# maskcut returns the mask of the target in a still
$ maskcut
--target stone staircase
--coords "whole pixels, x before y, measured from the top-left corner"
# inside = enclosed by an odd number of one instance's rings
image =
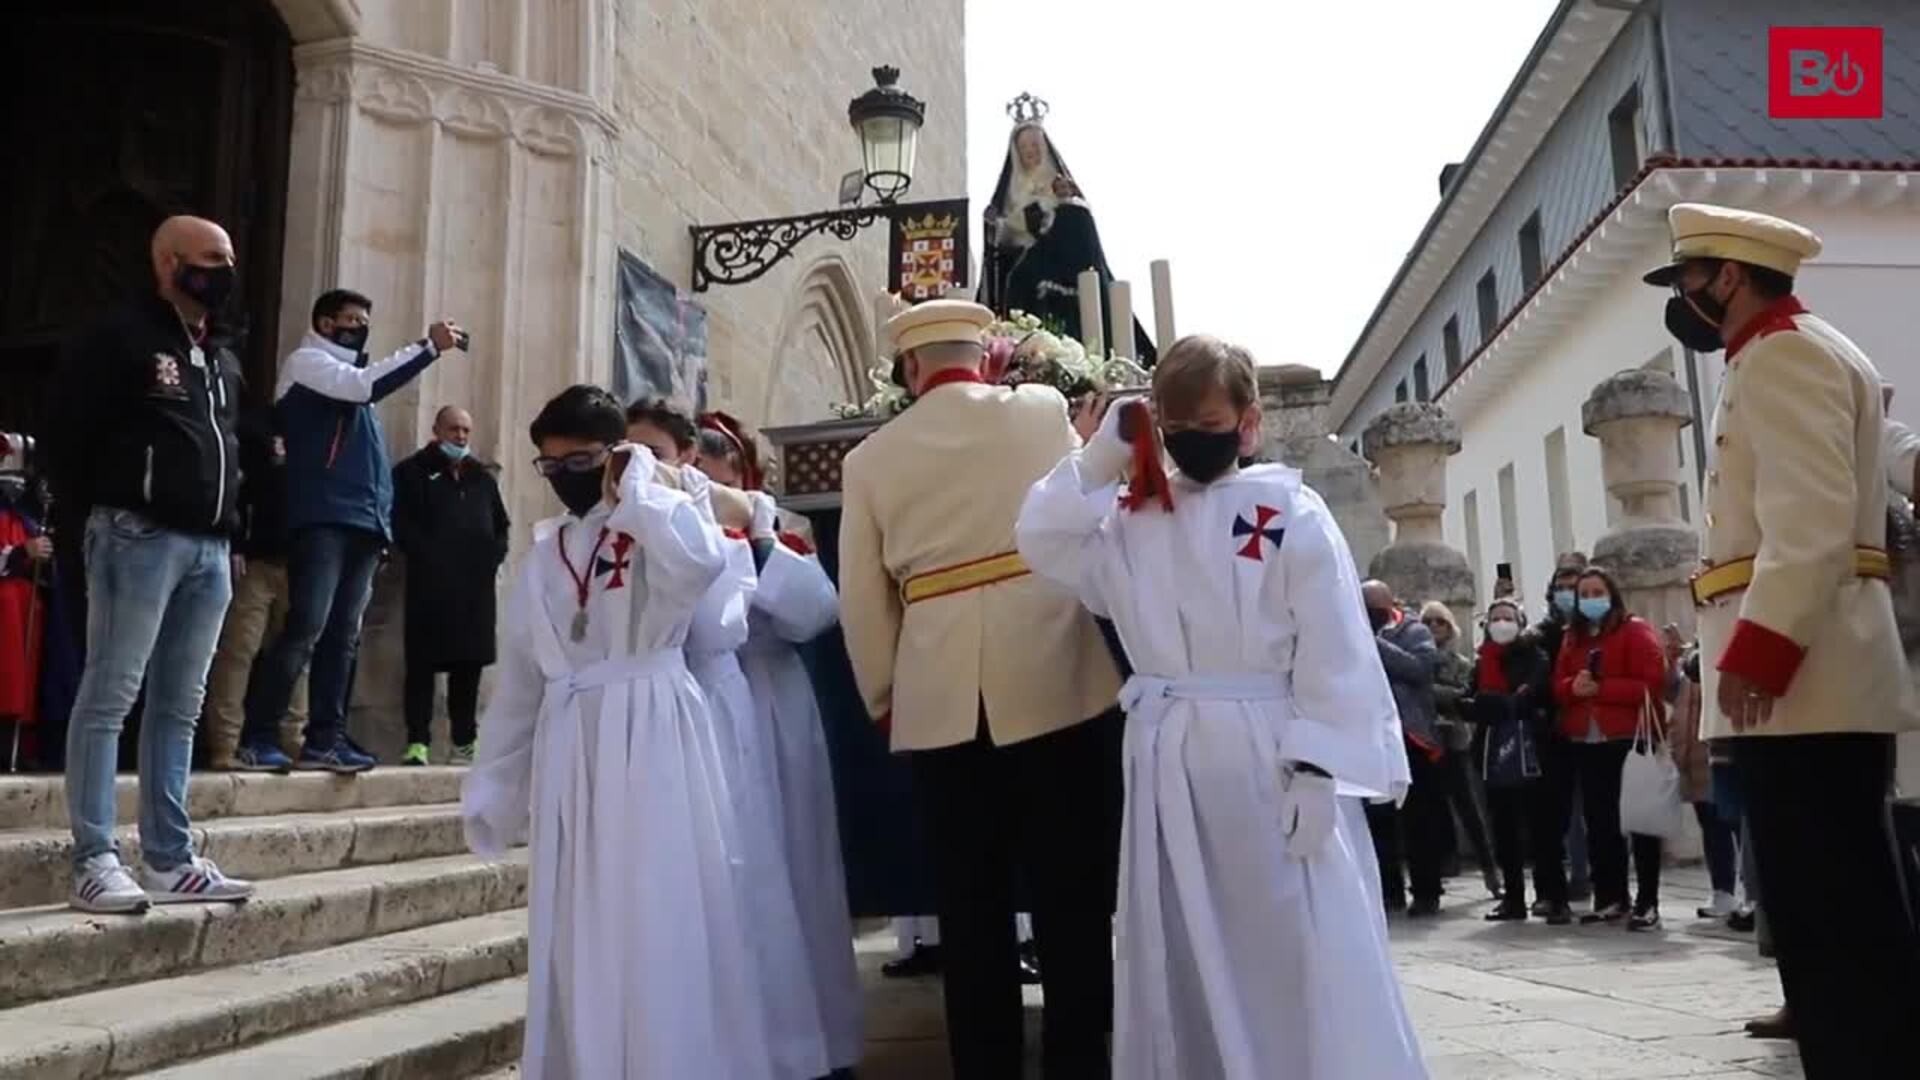
[[[56,1080],[133,1075],[185,1078],[458,1078],[498,1071],[518,1057],[524,1013],[526,938],[524,858],[494,864],[466,855],[456,805],[461,770],[384,768],[360,777],[200,774],[188,791],[197,849],[233,875],[259,881],[259,892],[248,904],[159,906],[142,916],[90,916],[66,909],[69,842],[63,787],[56,777],[0,777],[0,1080]],[[120,821],[135,820],[133,778],[120,778]],[[138,856],[133,829],[121,831],[123,853]]]

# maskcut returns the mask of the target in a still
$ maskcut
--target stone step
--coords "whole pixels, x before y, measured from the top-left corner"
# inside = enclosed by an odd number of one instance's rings
[[[187,802],[190,817],[197,822],[233,816],[263,816],[456,802],[465,768],[452,766],[384,767],[354,777],[302,771],[289,775],[201,772],[190,777]],[[68,820],[64,781],[57,776],[0,776],[0,829],[66,828]],[[116,779],[119,821],[137,821],[136,777],[122,774]]]
[[[526,911],[521,909],[447,922],[303,954],[68,997],[0,1012],[0,1080],[82,1080],[130,1074],[229,1051],[305,1029],[523,974],[526,969]]]
[[[264,880],[360,865],[372,865],[461,853],[466,848],[457,803],[414,806],[387,806],[331,812],[258,817],[215,818],[193,829],[196,851],[214,861],[225,873],[239,878]],[[64,828],[0,831],[0,910],[65,902],[71,885],[71,833]],[[129,824],[117,831],[122,857],[131,867],[140,854],[136,829]]]
[[[493,864],[465,855],[313,873],[264,882],[248,904],[167,905],[140,916],[91,916],[58,906],[0,912],[0,1008],[118,985],[315,950],[363,938],[525,906],[527,872],[523,852],[511,859]]]
[[[273,1080],[439,1080],[473,1075],[518,1058],[521,1048],[527,987],[525,977],[493,981],[478,986],[146,1075],[151,1080],[232,1080],[236,1078],[269,1078]]]

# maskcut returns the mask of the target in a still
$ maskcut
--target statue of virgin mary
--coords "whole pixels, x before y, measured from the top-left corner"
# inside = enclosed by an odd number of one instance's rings
[[[986,213],[982,301],[1002,317],[1019,310],[1060,326],[1070,337],[1081,338],[1078,275],[1088,268],[1096,270],[1103,286],[1113,280],[1088,203],[1040,122],[1046,111],[1045,103],[1024,93],[1007,110],[1016,118],[1005,161]],[[1135,357],[1148,366],[1155,356],[1150,338],[1135,320]]]

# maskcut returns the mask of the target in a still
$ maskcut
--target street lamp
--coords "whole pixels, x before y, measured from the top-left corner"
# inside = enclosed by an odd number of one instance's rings
[[[871,71],[876,85],[848,103],[848,118],[861,143],[865,186],[877,196],[877,204],[795,216],[691,227],[694,260],[690,286],[694,292],[704,292],[713,284],[740,284],[756,280],[791,253],[802,240],[821,232],[849,241],[869,225],[919,208],[896,201],[910,188],[916,161],[918,136],[924,121],[925,103],[898,88],[899,69],[884,65]]]
[[[871,71],[877,85],[853,100],[848,109],[849,120],[861,140],[866,183],[883,203],[892,203],[910,186],[915,163],[918,135],[924,121],[925,104],[896,87],[900,71],[890,66],[881,66]]]

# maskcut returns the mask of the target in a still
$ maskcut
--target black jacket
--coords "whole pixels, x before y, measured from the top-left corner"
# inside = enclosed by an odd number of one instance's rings
[[[456,467],[437,446],[428,446],[392,469],[394,496],[392,522],[395,544],[405,558],[406,588],[405,644],[407,664],[438,668],[462,664],[490,664],[495,659],[496,573],[507,554],[510,525],[493,468],[470,457]]]
[[[251,558],[285,559],[288,550],[286,455],[270,413],[258,412],[241,416],[239,439],[242,472],[237,526],[234,542],[236,552]]]
[[[1482,687],[1478,660],[1476,656],[1469,691],[1469,700],[1462,711],[1475,725],[1485,725],[1499,718],[1508,706],[1521,712],[1537,736],[1544,736],[1552,730],[1555,711],[1552,687],[1552,662],[1530,637],[1524,636],[1501,650],[1499,659],[1502,675],[1508,688],[1506,692],[1493,691]]]
[[[185,532],[228,536],[236,524],[240,471],[235,417],[240,394],[239,366],[232,353],[216,335],[197,347],[170,303],[152,295],[118,310],[80,338],[68,351],[55,378],[48,430],[48,458],[57,496],[71,508],[100,506],[136,511],[164,527]]]

